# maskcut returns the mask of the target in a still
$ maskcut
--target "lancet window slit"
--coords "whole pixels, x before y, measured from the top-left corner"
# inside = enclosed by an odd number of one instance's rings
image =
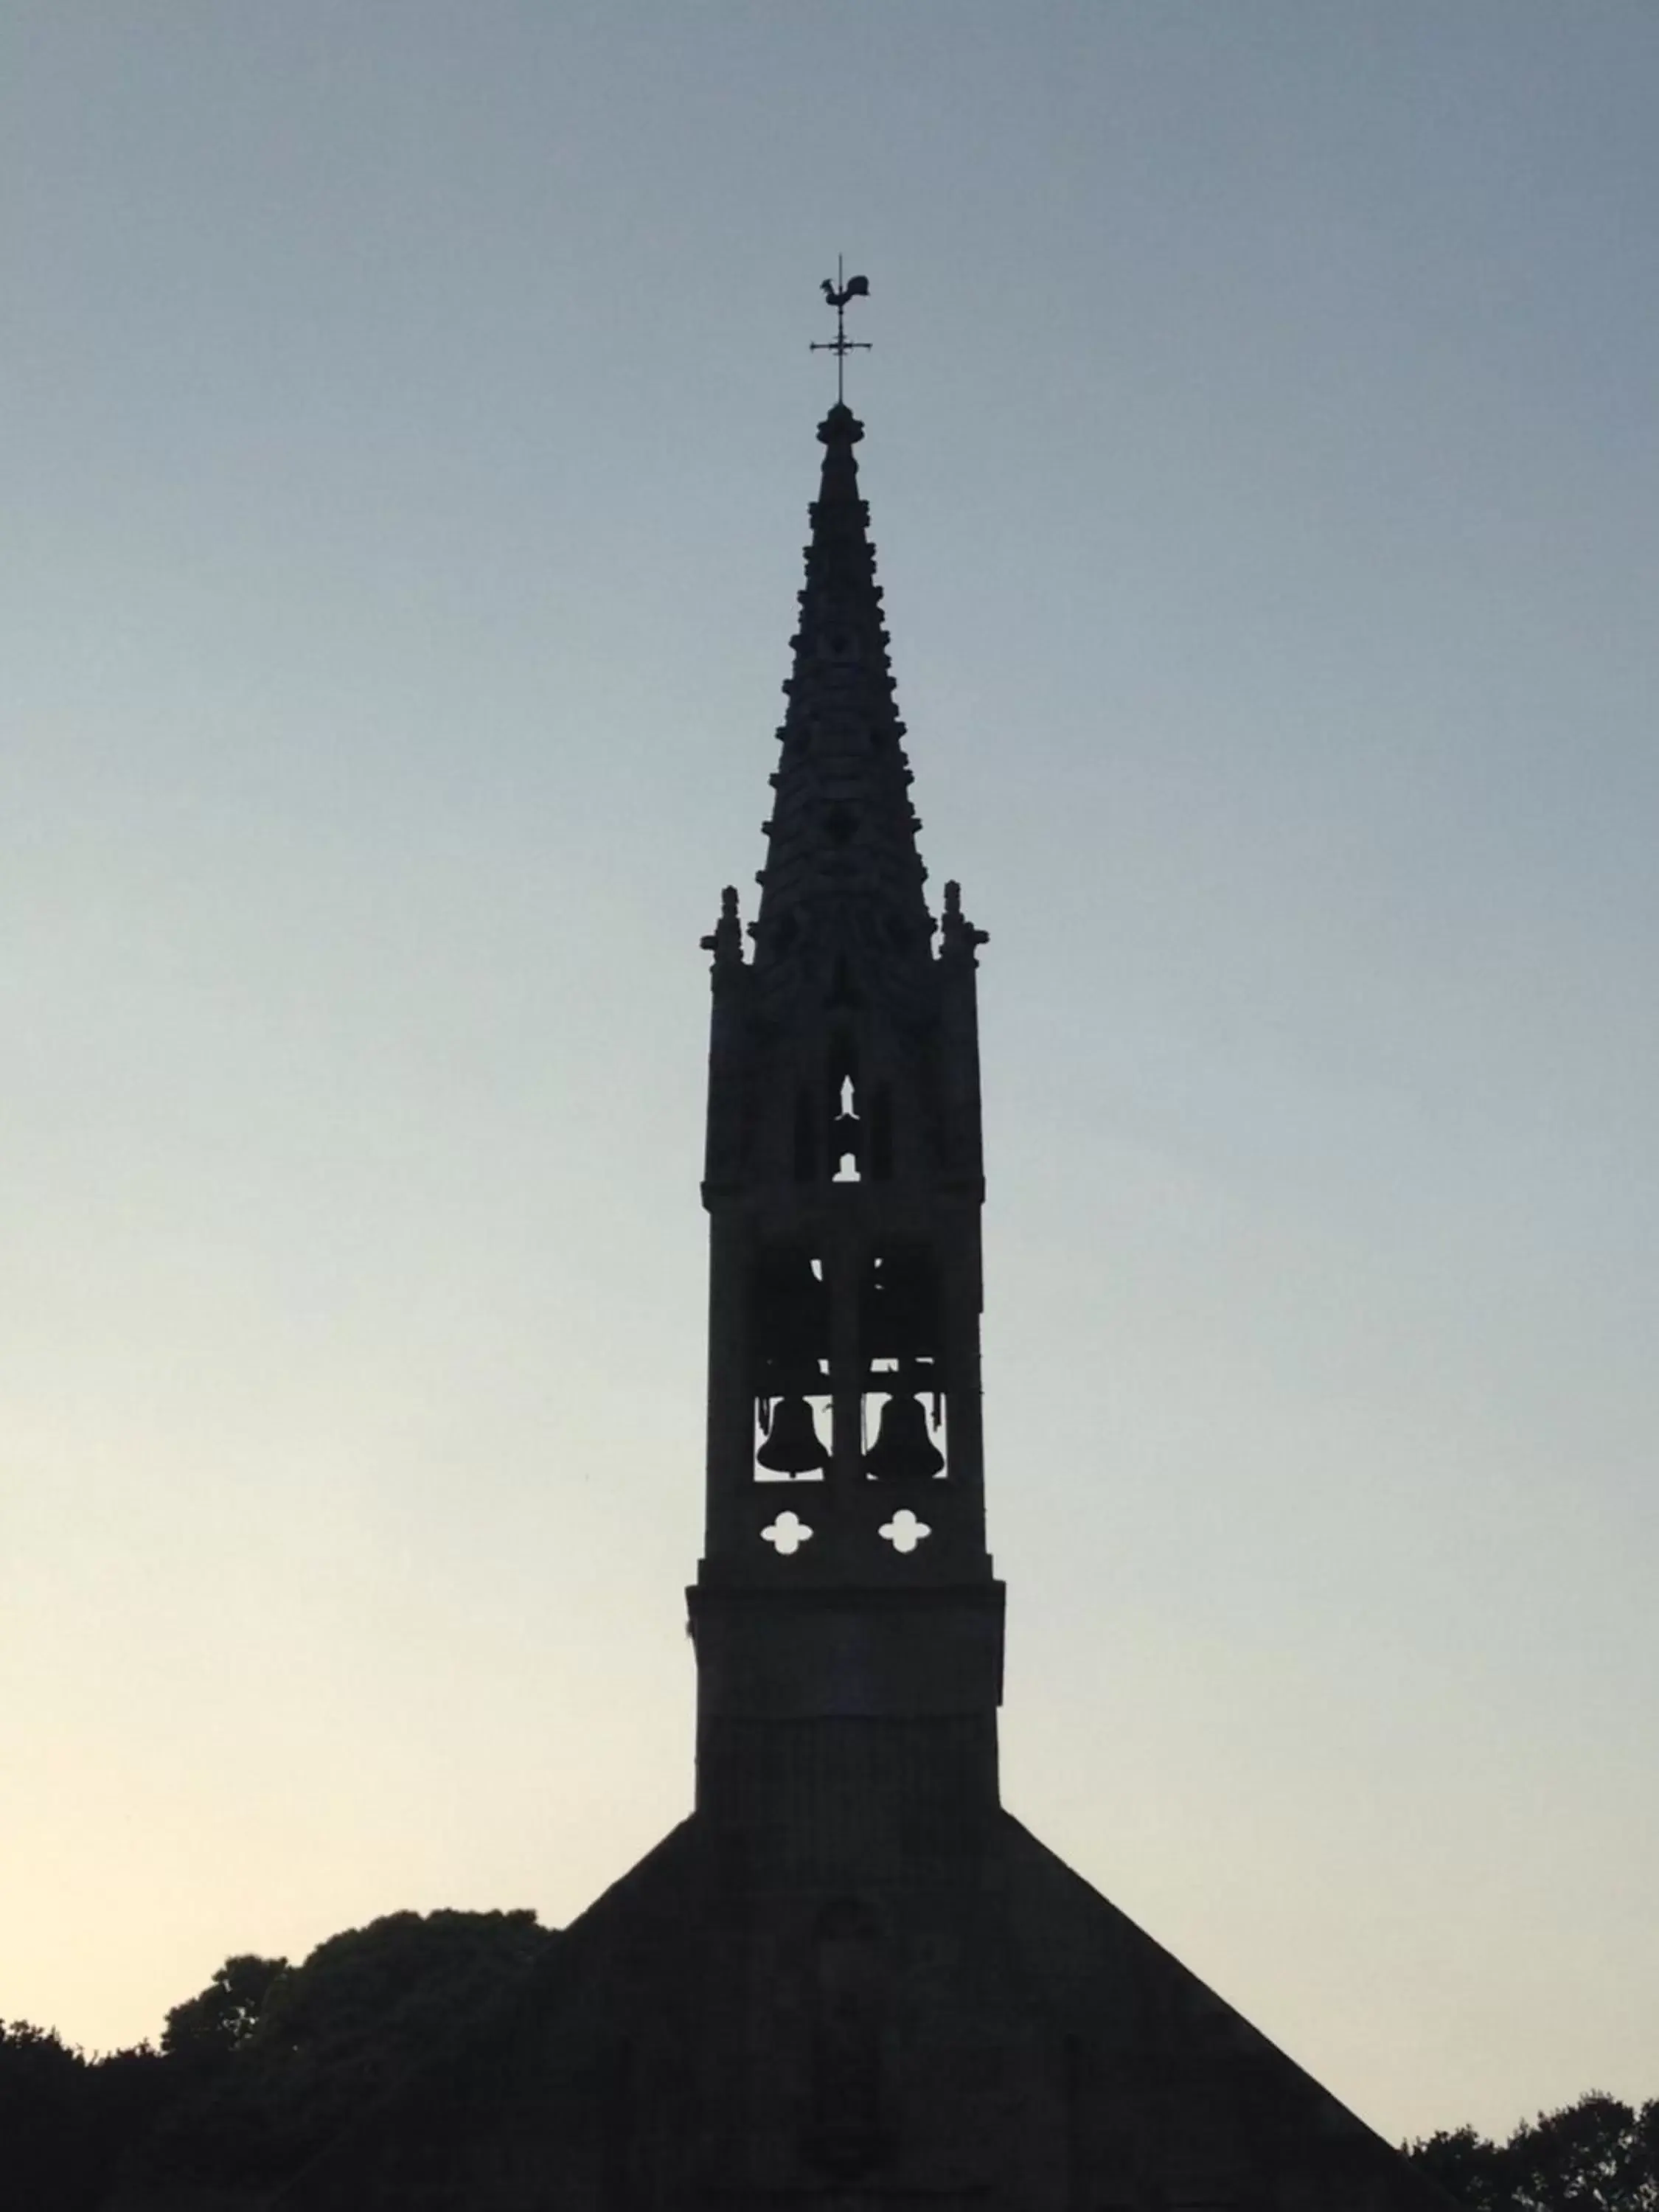
[[[843,1048],[831,1061],[828,1085],[829,1130],[828,1151],[833,1181],[854,1182],[862,1179],[866,1132],[860,1109],[860,1090],[856,1061],[851,1048]]]

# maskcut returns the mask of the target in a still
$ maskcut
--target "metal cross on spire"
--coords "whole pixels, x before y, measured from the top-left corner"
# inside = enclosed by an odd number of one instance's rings
[[[838,322],[835,340],[811,343],[809,350],[831,350],[837,357],[837,404],[844,404],[844,373],[846,356],[852,350],[871,350],[871,343],[849,340],[845,334],[844,319],[846,305],[853,299],[869,296],[869,280],[861,274],[845,278],[842,257],[838,254],[836,278],[822,280],[821,288],[827,303],[835,308]]]

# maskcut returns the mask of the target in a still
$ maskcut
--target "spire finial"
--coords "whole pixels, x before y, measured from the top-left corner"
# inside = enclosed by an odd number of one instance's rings
[[[852,350],[872,350],[871,343],[848,340],[845,334],[844,319],[846,305],[854,298],[869,296],[869,279],[860,274],[845,277],[842,257],[838,254],[836,278],[822,280],[821,288],[827,303],[835,308],[838,320],[835,340],[811,343],[809,350],[831,350],[837,357],[837,406],[844,405],[844,373],[846,356]]]

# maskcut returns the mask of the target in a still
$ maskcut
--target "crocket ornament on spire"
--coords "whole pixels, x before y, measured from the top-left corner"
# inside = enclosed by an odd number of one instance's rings
[[[837,404],[844,404],[844,372],[846,355],[852,350],[872,350],[871,343],[849,340],[845,334],[845,308],[852,299],[869,296],[870,288],[867,277],[860,274],[845,277],[842,257],[838,255],[836,277],[822,280],[821,286],[827,304],[834,307],[837,317],[836,336],[834,340],[811,343],[809,350],[831,350],[837,358]]]

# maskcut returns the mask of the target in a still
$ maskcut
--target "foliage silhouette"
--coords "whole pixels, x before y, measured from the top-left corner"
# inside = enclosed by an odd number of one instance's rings
[[[182,2013],[186,2023],[167,2051],[185,2060],[178,2099],[165,2113],[142,2160],[149,2174],[232,2185],[270,2185],[298,2170],[352,2118],[487,2018],[555,1942],[530,1911],[478,1912],[395,1913],[325,1941],[298,1966],[249,1958],[228,1960],[205,1992],[168,2015],[169,2036]]]
[[[230,1958],[216,1971],[204,1990],[168,2011],[161,2039],[161,2052],[171,2057],[211,2063],[224,2058],[246,2043],[252,2034],[273,1985],[288,1970],[288,1960],[240,1954]]]
[[[91,2212],[103,2200],[125,2148],[146,2135],[163,2106],[165,2061],[147,2045],[90,2062],[51,2032],[22,2021],[0,2024],[0,2212]]]
[[[1468,2127],[1435,2134],[1406,2146],[1407,2155],[1471,2212],[1659,2212],[1659,2099],[1650,2100],[1638,2110],[1601,2092],[1591,2091],[1571,2104],[1521,2124],[1501,2146]]]
[[[320,1943],[300,1966],[248,1954],[228,1959],[201,1992],[168,2011],[161,2043],[89,2060],[51,2031],[24,2022],[0,2023],[0,2212],[102,2212],[102,2207],[161,2206],[208,2191],[215,2204],[255,2204],[324,2147],[351,2118],[488,2021],[556,1941],[530,1911],[486,1912],[396,1913]]]

